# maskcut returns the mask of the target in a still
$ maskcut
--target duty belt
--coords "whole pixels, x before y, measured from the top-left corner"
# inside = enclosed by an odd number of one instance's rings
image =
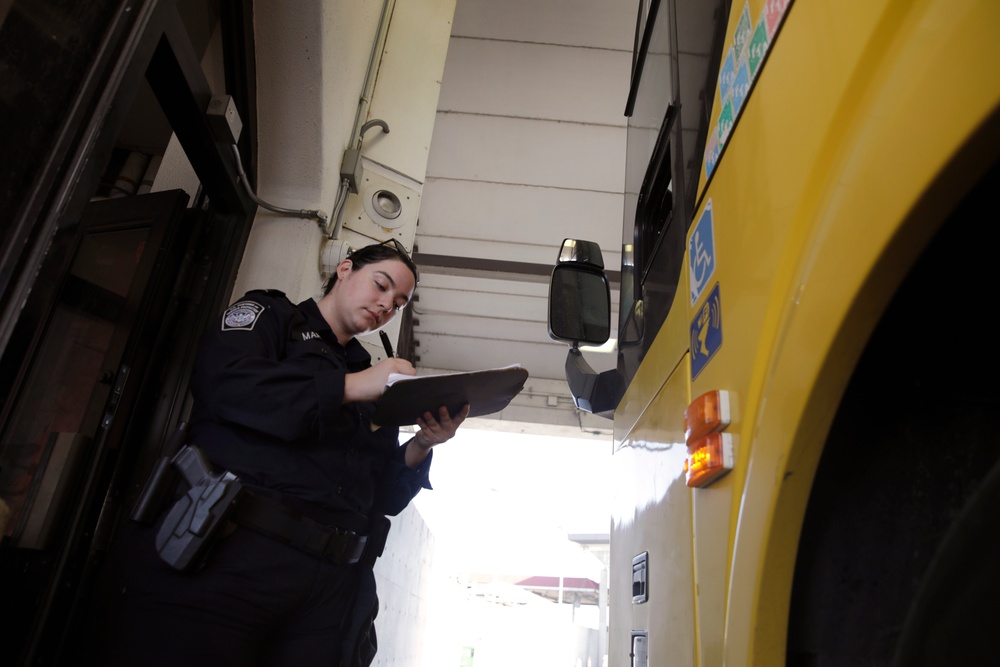
[[[338,564],[355,564],[363,556],[368,537],[346,530],[322,524],[309,517],[300,514],[272,500],[247,492],[240,499],[231,517],[232,521],[311,555],[326,559]]]

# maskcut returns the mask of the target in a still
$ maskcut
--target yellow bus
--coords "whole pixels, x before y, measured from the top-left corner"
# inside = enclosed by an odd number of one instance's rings
[[[996,560],[1000,511],[1000,443],[992,432],[998,416],[997,357],[988,305],[996,284],[992,241],[1000,150],[1000,4],[992,0],[640,1],[632,82],[626,109],[629,127],[616,369],[594,374],[578,346],[607,339],[608,283],[594,243],[565,241],[550,284],[550,335],[572,343],[566,374],[580,408],[614,418],[609,664],[613,667],[659,665],[966,665],[991,663],[990,628],[1000,605]]]

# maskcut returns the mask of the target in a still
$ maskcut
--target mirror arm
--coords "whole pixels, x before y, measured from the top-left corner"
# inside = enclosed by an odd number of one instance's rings
[[[583,357],[582,352],[574,346],[569,351],[565,365],[565,373],[570,390],[577,408],[605,418],[612,418],[617,405],[623,394],[623,383],[617,369],[596,373]]]

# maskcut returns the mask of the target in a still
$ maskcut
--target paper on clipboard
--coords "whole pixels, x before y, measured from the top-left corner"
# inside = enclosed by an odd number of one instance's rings
[[[426,411],[436,416],[440,406],[445,405],[451,414],[457,413],[467,402],[470,406],[470,417],[480,416],[500,411],[521,391],[528,376],[528,371],[519,364],[473,372],[426,375],[409,375],[393,374],[389,376],[384,394],[378,401],[372,422],[380,426],[402,426],[415,424]]]

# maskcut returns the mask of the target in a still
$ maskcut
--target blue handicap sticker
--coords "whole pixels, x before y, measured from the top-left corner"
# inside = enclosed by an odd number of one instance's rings
[[[690,350],[692,379],[697,377],[722,345],[721,303],[719,286],[717,282],[700,309],[696,313],[690,328]]]
[[[688,257],[690,292],[691,306],[695,304],[710,280],[714,274],[716,264],[715,257],[714,235],[712,209],[712,200],[708,199],[702,214],[695,226],[689,240]]]

